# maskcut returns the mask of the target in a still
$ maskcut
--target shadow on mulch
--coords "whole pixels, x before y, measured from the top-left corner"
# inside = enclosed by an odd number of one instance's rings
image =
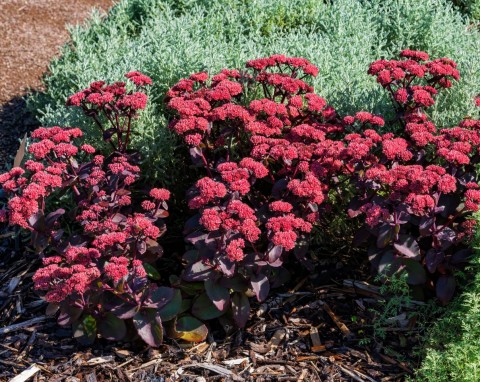
[[[4,170],[12,165],[15,154],[19,146],[19,143],[25,134],[40,126],[38,122],[28,109],[26,105],[25,97],[18,96],[11,99],[0,106],[0,171]]]

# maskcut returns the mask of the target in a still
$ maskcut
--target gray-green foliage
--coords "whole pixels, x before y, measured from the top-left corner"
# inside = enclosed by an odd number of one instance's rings
[[[171,182],[171,173],[178,177],[179,159],[173,155],[175,140],[166,128],[167,119],[162,101],[165,91],[180,78],[201,70],[216,71],[225,67],[241,67],[246,60],[276,53],[307,57],[321,69],[314,83],[316,91],[342,112],[348,113],[363,109],[381,113],[388,105],[384,92],[366,72],[369,64],[374,60],[383,57],[389,58],[405,48],[426,50],[433,57],[448,56],[458,61],[462,77],[460,83],[440,99],[432,114],[435,121],[441,125],[451,124],[473,111],[472,97],[480,90],[480,39],[478,33],[468,27],[461,15],[453,9],[451,3],[443,0],[336,0],[330,3],[317,0],[122,0],[104,21],[97,14],[86,29],[72,28],[72,43],[63,49],[62,56],[51,64],[49,74],[45,79],[46,93],[32,98],[30,105],[37,110],[43,125],[76,125],[84,128],[91,139],[99,137],[90,133],[95,129],[75,109],[63,107],[66,97],[98,79],[110,81],[120,80],[126,71],[140,70],[153,78],[155,85],[150,92],[152,102],[139,121],[139,134],[134,141],[148,159],[149,168],[148,175]]]
[[[476,276],[463,292],[448,308],[447,312],[434,326],[428,338],[426,349],[424,349],[425,358],[421,367],[418,371],[416,381],[425,382],[471,382],[480,381],[480,262],[478,258],[474,266],[477,272]]]

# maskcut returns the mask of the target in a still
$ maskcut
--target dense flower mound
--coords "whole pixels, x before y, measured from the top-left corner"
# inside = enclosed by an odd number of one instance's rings
[[[60,309],[59,324],[73,324],[75,336],[85,344],[94,340],[98,331],[106,339],[130,338],[130,327],[149,345],[158,346],[162,340],[165,320],[168,336],[191,341],[204,341],[208,331],[202,321],[226,315],[242,328],[249,318],[251,296],[265,301],[271,288],[282,285],[289,276],[283,264],[291,256],[310,270],[314,266],[307,253],[312,231],[328,223],[334,214],[343,213],[359,227],[352,245],[366,245],[375,270],[385,275],[406,272],[410,285],[422,285],[434,291],[442,303],[450,300],[455,290],[454,272],[468,262],[471,252],[468,245],[476,225],[472,215],[480,206],[480,188],[476,171],[479,161],[480,121],[469,117],[450,128],[438,128],[427,115],[442,89],[451,87],[460,77],[454,61],[444,58],[431,60],[425,52],[404,50],[398,59],[373,61],[368,71],[390,95],[395,117],[392,121],[366,111],[342,116],[309,86],[308,78],[318,74],[318,69],[306,59],[277,55],[248,61],[244,70],[225,69],[213,76],[201,71],[179,81],[166,94],[165,102],[174,115],[169,126],[189,148],[193,165],[200,168],[200,176],[187,191],[187,204],[193,215],[185,224],[184,235],[189,248],[184,255],[185,268],[180,277],[171,276],[172,287],[161,286],[155,264],[164,252],[157,240],[164,232],[170,191],[153,187],[143,199],[138,184],[141,154],[128,149],[134,123],[148,100],[143,88],[153,81],[138,71],[125,74],[136,90],[128,92],[126,83],[107,84],[100,80],[70,97],[66,105],[80,107],[98,126],[112,150],[106,155],[100,155],[95,147],[81,142],[83,132],[78,128],[42,127],[33,132],[27,162],[0,176],[0,185],[9,198],[6,207],[0,210],[0,222],[23,228],[30,235],[33,247],[41,256],[43,264],[33,277],[35,286],[53,306]],[[54,210],[60,201],[64,208]]]
[[[431,60],[425,52],[403,50],[398,60],[380,60],[372,63],[368,72],[390,93],[397,119],[389,122],[394,133],[379,134],[379,128],[387,124],[382,117],[361,110],[352,116],[341,116],[304,81],[309,76],[316,76],[319,70],[305,59],[276,55],[247,62],[245,70],[224,70],[212,76],[204,72],[194,74],[173,86],[167,94],[166,103],[177,113],[170,126],[190,148],[193,163],[205,169],[205,176],[188,191],[189,207],[199,213],[185,225],[186,240],[194,246],[185,257],[189,265],[183,275],[185,281],[205,281],[207,295],[220,314],[231,306],[237,324],[244,325],[248,314],[247,303],[238,296],[251,290],[261,302],[268,295],[269,287],[283,276],[282,264],[289,253],[294,253],[307,267],[306,251],[313,226],[328,220],[333,194],[342,194],[346,187],[356,197],[345,207],[351,217],[365,215],[365,224],[357,234],[356,242],[369,244],[372,263],[380,269],[388,268],[388,272],[408,272],[410,284],[426,284],[433,282],[442,301],[449,301],[454,291],[453,273],[471,254],[464,245],[473,232],[474,222],[470,214],[477,209],[480,201],[474,168],[477,160],[480,122],[469,119],[450,129],[438,129],[430,120],[425,110],[433,105],[438,92],[460,78],[455,62],[446,58]],[[227,289],[240,280],[245,287],[230,294]]]
[[[168,215],[166,201],[171,197],[167,189],[152,188],[148,198],[139,203],[133,200],[135,187],[140,174],[136,155],[126,155],[131,122],[139,105],[125,106],[129,96],[122,83],[107,86],[102,82],[95,82],[86,90],[70,97],[68,103],[79,106],[106,131],[98,118],[98,110],[106,112],[112,134],[118,136],[118,148],[108,156],[99,155],[94,147],[81,143],[82,131],[76,128],[39,128],[30,135],[33,141],[28,149],[32,159],[0,176],[0,184],[9,197],[7,208],[0,211],[0,221],[21,227],[31,232],[32,245],[41,256],[43,265],[33,276],[35,289],[42,292],[46,301],[60,309],[59,324],[73,326],[76,337],[85,344],[93,341],[98,331],[104,338],[119,340],[127,335],[127,320],[131,321],[142,339],[151,346],[158,346],[162,339],[162,321],[173,319],[181,301],[179,292],[171,288],[160,287],[152,279],[156,272],[153,264],[164,253],[157,240],[166,230],[162,219]],[[126,75],[139,87],[152,82],[149,78],[136,71]],[[138,92],[130,94],[137,99],[146,100],[146,94]],[[60,199],[66,207],[49,212]],[[122,140],[124,131],[128,135]]]

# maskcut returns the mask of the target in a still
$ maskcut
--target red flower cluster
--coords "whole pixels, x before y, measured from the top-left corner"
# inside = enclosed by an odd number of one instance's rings
[[[103,139],[109,142],[113,149],[125,153],[130,140],[132,120],[138,116],[138,111],[146,108],[148,97],[144,92],[144,87],[152,84],[151,78],[137,71],[131,71],[124,76],[135,85],[137,91],[128,91],[127,86],[125,82],[117,82],[108,85],[103,81],[98,81],[91,83],[89,87],[69,97],[67,101],[67,106],[74,106],[81,107],[86,115],[93,118],[95,122],[100,128],[103,134]],[[110,125],[108,128],[103,125],[100,116],[103,115]],[[48,149],[43,144],[39,146],[39,154]],[[92,148],[87,146],[81,150],[88,151]],[[111,139],[116,136],[116,143]]]
[[[319,71],[306,60],[277,55],[248,62],[245,72],[224,70],[210,79],[207,73],[199,73],[177,83],[167,94],[168,107],[178,112],[170,127],[190,145],[194,163],[205,168],[207,175],[190,192],[189,207],[200,210],[199,223],[209,234],[199,239],[198,235],[186,236],[197,248],[206,247],[199,252],[208,266],[229,276],[243,263],[257,275],[281,264],[282,254],[294,249],[328,209],[329,194],[339,185],[352,188],[356,207],[350,209],[350,215],[366,214],[365,222],[382,253],[392,248],[397,255],[415,256],[420,260],[429,249],[458,248],[472,231],[471,223],[462,224],[480,200],[474,188],[466,189],[466,173],[471,173],[472,160],[478,151],[480,124],[474,120],[464,120],[458,127],[438,130],[423,110],[433,105],[438,91],[451,86],[453,81],[460,78],[454,62],[446,58],[431,60],[425,52],[404,50],[399,60],[380,60],[372,63],[368,72],[391,94],[400,129],[399,133],[380,134],[375,130],[386,125],[383,118],[364,111],[342,118],[298,76],[299,71],[314,76]],[[445,204],[458,199],[465,201],[465,207],[454,215]],[[232,202],[240,203],[247,212],[244,218],[230,214]],[[416,253],[419,239],[414,232],[431,239],[430,244]],[[257,99],[246,100],[253,87],[264,90]],[[444,273],[449,276],[449,266],[445,264]],[[245,227],[255,233],[249,237]],[[453,238],[450,244],[445,243],[446,237]],[[227,81],[221,90],[217,89],[223,81]]]

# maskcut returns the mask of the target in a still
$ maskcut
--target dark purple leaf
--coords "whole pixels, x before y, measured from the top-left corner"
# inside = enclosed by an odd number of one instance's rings
[[[394,231],[394,227],[393,227],[388,224],[383,224],[379,229],[379,233],[377,239],[377,246],[380,248],[384,248],[390,243],[393,241],[395,232]]]
[[[439,207],[443,207],[443,212],[442,210],[441,214],[445,218],[455,213],[457,208],[460,204],[461,202],[460,195],[456,194],[441,194],[438,204]]]
[[[219,284],[226,288],[231,289],[236,292],[245,292],[248,288],[248,284],[246,279],[241,275],[236,275],[230,278],[224,277],[220,279]]]
[[[426,281],[426,274],[425,270],[421,264],[417,261],[410,259],[403,260],[407,274],[407,283],[411,285],[423,285]]]
[[[254,291],[258,301],[261,302],[265,300],[268,296],[268,294],[270,290],[270,286],[269,281],[266,275],[260,274],[256,275],[251,276],[251,283],[253,291]]]
[[[204,281],[211,277],[213,273],[212,268],[206,265],[201,261],[198,261],[186,267],[185,271],[183,272],[182,277],[185,281]]]
[[[147,245],[145,241],[143,240],[138,240],[136,244],[136,248],[139,254],[142,255],[146,252],[147,248]]]
[[[137,313],[133,318],[133,323],[137,331],[137,332],[144,342],[153,347],[157,347],[160,346],[163,340],[163,330],[161,318],[158,312],[154,309],[146,309]]]
[[[379,264],[378,269],[379,273],[384,274],[388,276],[390,276],[397,272],[399,268],[401,265],[400,260],[396,257],[394,252],[392,251],[388,251],[382,254]]]
[[[225,276],[230,277],[234,275],[236,266],[236,263],[224,256],[225,257],[221,257],[218,261],[219,266],[222,272]]]
[[[159,313],[161,318],[163,322],[168,321],[176,317],[177,313],[178,315],[181,310],[182,304],[182,298],[181,293],[179,289],[175,289],[174,291],[174,295],[170,301],[163,307],[159,310]]]
[[[219,311],[224,311],[229,304],[230,299],[230,295],[229,290],[221,285],[217,282],[212,279],[205,280],[205,289],[208,296]]]
[[[150,292],[150,296],[144,304],[145,307],[149,308],[153,308],[158,310],[162,308],[166,305],[173,299],[175,292],[174,288],[164,287],[159,287],[154,290]]]
[[[47,227],[52,227],[57,220],[64,214],[65,214],[65,210],[60,208],[55,211],[48,214],[45,219],[45,223]]]
[[[269,250],[268,255],[268,260],[270,264],[275,263],[279,260],[283,252],[283,247],[281,246],[274,246]]]
[[[203,293],[194,300],[191,311],[193,315],[197,317],[202,320],[209,320],[217,318],[224,314],[225,310],[221,310],[217,308],[207,294]],[[224,309],[227,309],[229,305],[229,301],[227,306],[227,304],[224,305]]]
[[[419,227],[420,235],[423,236],[428,236],[430,233],[432,226],[433,228],[434,221],[435,221],[433,217],[422,217],[420,221]]]
[[[232,308],[233,316],[234,320],[238,327],[243,328],[246,324],[249,318],[250,310],[250,304],[247,296],[243,293],[234,293],[232,300]]]
[[[455,292],[456,286],[456,282],[454,277],[450,275],[443,275],[437,280],[436,287],[436,294],[438,298],[443,304],[447,304],[453,297]]]
[[[448,227],[446,227],[436,234],[437,239],[440,241],[441,245],[444,250],[448,249],[451,245],[453,245],[455,241],[457,236],[455,232],[455,231]]]
[[[201,231],[194,231],[186,236],[185,239],[188,242],[194,245],[196,245],[201,242],[203,242],[207,239],[208,235],[208,234]]]
[[[150,254],[155,255],[156,258],[159,258],[163,256],[164,251],[162,246],[156,241],[149,238],[147,238],[146,241],[147,247],[146,252]]]
[[[138,311],[138,307],[135,303],[131,302],[127,302],[123,299],[113,294],[109,294],[105,301],[105,308],[116,316],[121,319],[129,319],[133,317]]]
[[[431,248],[433,249],[428,250],[426,254],[425,260],[427,269],[431,273],[435,273],[438,265],[442,263],[444,261],[445,255],[443,251],[435,249]]]
[[[420,248],[417,241],[411,236],[407,235],[400,235],[398,241],[394,243],[394,247],[399,253],[408,258],[417,258],[420,254]]]
[[[111,221],[116,224],[123,222],[127,220],[127,217],[125,215],[118,213],[117,213],[112,216]]]
[[[470,259],[473,254],[473,250],[471,248],[467,248],[458,251],[454,253],[451,260],[452,264],[460,264],[469,262]]]
[[[275,183],[272,188],[272,196],[277,199],[280,199],[283,193],[286,189],[288,184],[288,180],[284,178],[282,178]]]
[[[60,308],[60,313],[57,322],[60,326],[66,326],[71,325],[79,319],[82,314],[83,310],[80,308],[74,307],[66,304],[62,304]]]
[[[195,166],[200,167],[204,165],[204,163],[202,157],[202,150],[201,148],[197,146],[198,147],[191,147],[189,151],[192,162]]]
[[[200,214],[196,214],[198,215],[193,216],[189,219],[186,221],[185,226],[183,230],[183,235],[185,236],[192,232],[193,230],[197,229],[200,225]]]

